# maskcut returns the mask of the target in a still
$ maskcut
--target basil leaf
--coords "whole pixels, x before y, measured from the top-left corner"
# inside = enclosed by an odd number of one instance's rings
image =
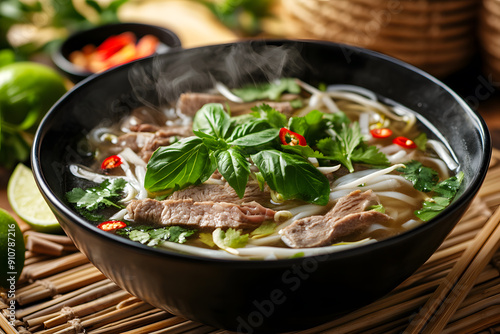
[[[217,138],[213,136],[200,131],[193,131],[194,134],[203,140],[203,142],[210,150],[214,151],[222,149],[227,149],[229,146],[224,139]]]
[[[218,169],[221,175],[226,179],[229,184],[236,192],[239,197],[243,198],[250,173],[250,164],[244,156],[238,149],[233,147],[226,150],[214,152],[214,155],[218,163]]]
[[[305,159],[299,156],[275,150],[266,150],[250,156],[271,189],[280,193],[285,200],[290,199],[300,199],[312,203],[320,205],[325,205],[329,202],[330,186],[327,178]]]
[[[278,137],[279,130],[275,128],[270,128],[272,129],[267,129],[256,133],[252,133],[236,139],[234,141],[230,141],[229,144],[234,145],[245,147],[250,147],[262,145],[270,142]]]
[[[313,157],[314,158],[322,159],[326,159],[328,158],[324,156],[324,154],[311,148],[309,145],[303,146],[297,145],[293,146],[289,145],[281,145],[282,150],[286,152],[296,154],[301,156],[305,158]]]
[[[245,123],[237,125],[232,132],[231,137],[227,140],[230,142],[238,138],[243,137],[249,134],[259,132],[271,128],[270,124],[265,120],[260,119],[256,119],[252,117],[252,118],[247,120]]]
[[[147,165],[147,169],[145,177],[145,188],[151,192],[158,192],[181,189],[193,184],[199,183],[201,178],[205,175],[210,172],[211,163],[209,157],[209,150],[201,138],[195,137],[190,137],[179,141],[169,146],[164,146],[157,149],[153,154]]]
[[[225,139],[228,133],[231,123],[230,117],[224,110],[223,105],[215,103],[210,104],[205,104],[196,114],[193,120],[193,131],[200,131],[208,135],[213,136],[217,138]]]

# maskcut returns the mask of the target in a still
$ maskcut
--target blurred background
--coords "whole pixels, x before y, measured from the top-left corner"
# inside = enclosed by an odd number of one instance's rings
[[[117,22],[132,22],[145,23],[169,29],[179,37],[183,48],[188,48],[211,44],[223,43],[252,38],[278,38],[326,40],[360,46],[390,55],[423,69],[446,83],[467,101],[472,108],[481,113],[490,127],[495,143],[500,143],[500,117],[496,117],[500,104],[498,94],[500,83],[500,0],[257,0],[1,0],[0,5],[0,51],[10,51],[0,53],[0,64],[15,61],[32,61],[55,67],[50,57],[68,36],[94,27]],[[67,81],[69,89],[74,83]]]
[[[15,48],[19,56],[32,56],[39,52],[48,52],[72,32],[112,22],[141,22],[166,27],[177,33],[184,47],[192,47],[209,44],[228,42],[244,38],[278,37],[326,40],[356,45],[382,52],[406,61],[440,78],[446,77],[464,68],[480,54],[487,72],[498,78],[500,70],[500,1],[494,0],[329,0],[3,0],[0,6],[0,48]]]

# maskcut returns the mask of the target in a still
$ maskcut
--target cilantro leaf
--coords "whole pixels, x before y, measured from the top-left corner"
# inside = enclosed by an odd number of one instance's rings
[[[424,201],[423,205],[421,209],[415,211],[415,215],[423,221],[427,221],[431,219],[437,215],[445,209],[451,202],[457,193],[464,178],[464,172],[457,173],[458,174],[440,182],[433,187],[433,191],[438,195]]]
[[[405,164],[406,168],[398,168],[397,171],[402,172],[404,177],[408,180],[413,183],[415,189],[424,192],[429,192],[433,190],[435,185],[439,181],[439,177],[437,172],[431,168],[423,166],[421,162],[413,160]]]
[[[225,231],[224,232],[221,228],[217,228],[217,229],[213,231],[212,235],[214,243],[221,249],[234,248],[239,248],[243,247],[247,244],[249,236],[248,234],[241,234],[241,231],[230,228]]]
[[[435,217],[441,212],[451,203],[451,199],[443,197],[433,197],[423,202],[422,209],[415,211],[415,215],[423,221],[427,221]]]
[[[421,151],[426,151],[427,138],[427,134],[424,132],[422,132],[413,140],[417,146]]]
[[[215,242],[214,244],[213,238],[211,233],[207,233],[201,232],[200,234],[199,232],[199,237],[200,241],[207,245],[207,246],[211,247],[215,247]]]
[[[444,180],[436,185],[433,189],[434,192],[444,197],[446,197],[451,198],[455,196],[458,191],[461,184],[464,178],[464,174],[465,173],[461,172],[456,175]]]
[[[378,204],[370,206],[366,209],[367,211],[371,210],[376,211],[381,213],[385,213],[385,207],[381,204]]]
[[[286,116],[273,108],[266,104],[262,104],[251,109],[253,111],[251,114],[254,118],[265,120],[273,127],[278,129],[286,126],[287,122]]]
[[[122,229],[116,231],[116,233],[133,241],[136,241],[149,246],[155,246],[165,241],[168,241],[178,243],[185,243],[189,237],[196,233],[196,230],[186,228],[179,226],[174,226],[160,227],[156,228],[151,226],[144,226],[128,226]]]
[[[102,216],[93,212],[97,210],[112,206],[117,208],[121,208],[123,207],[115,203],[120,199],[121,199],[123,190],[127,182],[122,178],[117,178],[111,180],[107,179],[100,184],[86,189],[79,188],[75,188],[66,193],[66,198],[69,203],[74,204],[77,210],[86,218],[93,221],[100,220]]]
[[[250,233],[251,238],[260,238],[271,234],[274,233],[275,229],[276,229],[277,223],[273,221],[268,221],[263,223],[257,228]]]

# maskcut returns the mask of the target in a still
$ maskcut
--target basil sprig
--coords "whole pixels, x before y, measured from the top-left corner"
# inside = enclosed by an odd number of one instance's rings
[[[297,199],[325,206],[329,201],[330,185],[327,178],[309,162],[307,158],[317,158],[322,165],[337,161],[353,172],[353,162],[365,163],[373,165],[388,165],[387,157],[374,146],[364,144],[358,122],[350,122],[344,113],[327,114],[314,110],[304,117],[293,117],[287,120],[285,116],[267,105],[255,106],[252,114],[231,118],[224,110],[222,104],[207,104],[198,111],[193,120],[193,132],[195,136],[183,139],[170,146],[160,147],[152,156],[147,167],[145,187],[149,192],[167,194],[186,187],[205,182],[217,169],[241,199],[244,195],[251,171],[251,160],[260,172],[253,174],[261,186],[265,183],[274,191],[280,194],[283,199]],[[306,137],[308,146],[295,146],[283,145],[278,137],[279,131],[282,127],[286,127]],[[328,130],[332,130],[336,134],[333,138]]]
[[[260,171],[260,175],[271,189],[281,194],[284,199],[298,199],[322,205],[327,205],[330,190],[327,178],[304,158],[296,154],[278,151],[281,147],[278,137],[280,122],[266,120],[266,115],[274,115],[267,105],[255,111],[252,117],[247,119],[243,123],[232,120],[220,104],[207,104],[198,111],[193,121],[193,132],[195,136],[183,139],[169,146],[160,147],[152,156],[148,163],[145,181],[145,188],[152,193],[166,193],[204,182],[217,169],[241,199],[244,195],[250,173],[250,158]]]

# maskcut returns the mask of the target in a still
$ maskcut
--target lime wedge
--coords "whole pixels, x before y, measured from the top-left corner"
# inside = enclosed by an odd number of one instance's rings
[[[31,169],[21,163],[15,168],[9,180],[7,190],[7,194],[9,202],[12,208],[17,215],[32,227],[35,231],[51,233],[60,233],[62,230],[57,220],[41,194],[35,182]]]

